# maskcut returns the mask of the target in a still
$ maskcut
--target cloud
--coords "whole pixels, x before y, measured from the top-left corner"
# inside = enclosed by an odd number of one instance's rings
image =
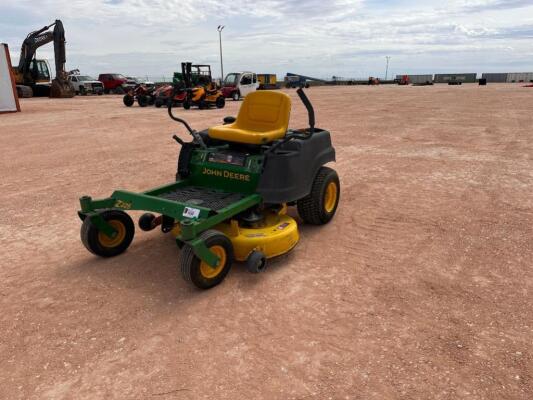
[[[58,18],[62,19],[66,30],[67,46],[67,66],[93,74],[106,71],[122,72],[126,74],[169,76],[186,60],[212,64],[215,75],[219,74],[218,35],[215,27],[223,23],[226,27],[222,34],[226,72],[236,70],[254,70],[258,72],[274,72],[281,76],[288,71],[321,77],[336,75],[350,77],[379,76],[384,73],[385,55],[392,56],[391,69],[397,73],[471,68],[480,72],[508,64],[510,68],[533,69],[530,40],[533,34],[533,5],[530,0],[452,0],[444,4],[436,0],[336,0],[332,1],[306,0],[267,0],[260,3],[243,0],[222,1],[218,0],[95,0],[90,3],[79,0],[42,0],[38,9],[33,1],[20,0],[9,5],[0,5],[0,15],[9,17],[0,20],[0,37],[9,43],[15,60],[25,34]],[[38,50],[39,57],[54,58],[51,45]],[[42,18],[44,9],[49,17]]]

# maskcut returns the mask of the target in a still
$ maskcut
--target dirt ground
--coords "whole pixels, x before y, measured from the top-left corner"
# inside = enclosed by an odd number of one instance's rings
[[[84,194],[107,196],[115,189],[144,190],[173,180],[178,146],[170,137],[175,133],[186,139],[183,129],[168,118],[164,109],[124,107],[119,96],[22,100],[23,113],[0,115],[0,210],[0,399],[533,399],[533,90],[511,85],[466,86],[458,87],[314,87],[307,91],[316,108],[318,126],[331,130],[337,153],[336,169],[342,181],[341,203],[335,219],[324,227],[301,226],[301,242],[290,254],[274,262],[264,274],[252,275],[237,263],[223,283],[210,291],[198,291],[183,281],[178,270],[179,252],[172,237],[155,232],[138,232],[127,253],[112,259],[100,259],[87,252],[79,240],[78,198]],[[224,110],[179,111],[196,129],[219,123],[224,115],[235,115],[240,103],[229,102]],[[293,90],[292,127],[303,126],[308,119]]]

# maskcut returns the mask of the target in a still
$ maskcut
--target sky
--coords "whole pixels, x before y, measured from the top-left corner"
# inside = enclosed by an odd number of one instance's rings
[[[18,59],[21,44],[27,34],[58,19],[63,20],[67,42],[67,69],[79,68],[82,73],[96,76],[104,71],[157,79],[172,76],[182,61],[211,64],[214,77],[220,77],[219,38],[216,26],[225,25],[222,35],[224,73],[247,70],[263,73],[276,73],[280,79],[288,72],[321,78],[341,77],[348,78],[384,77],[386,72],[386,56],[390,56],[389,76],[403,73],[526,72],[533,71],[533,0],[266,0],[258,2],[239,0],[224,1],[214,0],[42,0],[38,2],[25,0],[0,0],[0,42],[9,43],[14,65]],[[53,45],[49,44],[38,49],[38,57],[48,59],[53,67]]]

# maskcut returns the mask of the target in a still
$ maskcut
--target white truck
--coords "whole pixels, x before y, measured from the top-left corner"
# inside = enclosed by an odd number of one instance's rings
[[[91,77],[86,75],[73,74],[69,74],[68,78],[75,90],[75,94],[84,95],[91,93],[101,95],[104,93],[104,88],[102,82],[98,81]]]
[[[259,86],[259,84],[256,73],[250,72],[240,72],[238,73],[231,73],[227,75],[223,83],[222,89],[222,93],[225,98],[231,98],[236,101],[250,93],[257,90]]]

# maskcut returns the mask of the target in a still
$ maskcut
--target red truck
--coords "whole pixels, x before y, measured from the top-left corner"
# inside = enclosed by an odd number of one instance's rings
[[[98,80],[103,83],[104,87],[104,93],[108,94],[108,93],[112,92],[122,94],[128,91],[133,85],[129,84],[127,78],[121,74],[111,73],[103,73],[105,74],[100,74]]]

